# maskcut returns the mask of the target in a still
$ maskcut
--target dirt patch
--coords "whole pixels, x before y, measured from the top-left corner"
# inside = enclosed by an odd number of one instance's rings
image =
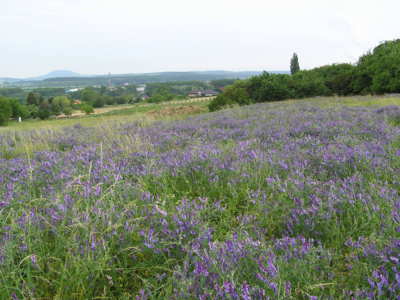
[[[134,107],[134,105],[122,105],[118,106],[112,106],[108,107],[96,108],[94,109],[94,113],[90,114],[93,115],[103,114],[105,113],[116,110],[127,109]],[[78,110],[72,113],[72,115],[68,116],[66,116],[63,114],[56,117],[58,119],[73,117],[81,117],[86,115],[85,113]]]
[[[204,110],[200,107],[191,105],[186,106],[168,107],[160,110],[156,110],[150,111],[146,114],[153,116],[170,116],[183,115],[194,114],[202,112]]]

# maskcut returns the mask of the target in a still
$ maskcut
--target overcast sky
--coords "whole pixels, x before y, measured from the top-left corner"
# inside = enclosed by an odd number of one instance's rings
[[[298,53],[301,67],[306,68],[337,62],[355,62],[359,56],[382,41],[400,37],[400,0],[279,0],[95,0],[0,0],[0,77],[23,77],[40,75],[56,69],[66,69],[85,74],[128,73],[199,70],[288,70],[290,58],[294,51]]]

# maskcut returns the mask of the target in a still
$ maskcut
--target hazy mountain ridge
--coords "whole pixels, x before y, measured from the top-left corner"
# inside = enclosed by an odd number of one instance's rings
[[[22,78],[1,77],[0,78],[0,82],[6,82],[11,83],[25,81],[36,81],[45,80],[51,78],[62,78],[75,77],[79,77],[84,76],[78,73],[67,70],[55,70],[46,74],[34,77]]]
[[[244,79],[260,74],[263,71],[226,71],[222,70],[200,71],[172,72],[135,73],[125,74],[84,75],[66,70],[57,70],[41,76],[23,79],[12,79],[4,78],[3,82],[7,82],[9,86],[30,87],[80,87],[98,85],[119,85],[128,83],[129,84],[143,84],[155,82],[182,81],[205,81],[223,79],[229,79],[233,78]],[[268,71],[271,73],[288,73],[288,71]]]
[[[22,79],[23,80],[43,80],[51,78],[58,78],[77,77],[81,77],[82,75],[78,73],[72,71],[66,70],[55,70],[43,75],[39,76],[30,78]]]

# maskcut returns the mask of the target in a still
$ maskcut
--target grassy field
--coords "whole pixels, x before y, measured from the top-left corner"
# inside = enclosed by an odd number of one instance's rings
[[[325,299],[397,299],[400,292],[400,125],[400,98],[350,97],[346,98],[321,98],[259,104],[207,113],[207,102],[136,106],[99,115],[61,120],[35,121],[16,124],[0,130],[0,299]]]
[[[380,96],[350,96],[348,97],[319,97],[308,99],[304,99],[300,100],[296,99],[283,101],[281,102],[287,104],[299,103],[303,102],[307,103],[311,101],[316,105],[320,107],[327,107],[350,106],[377,106],[375,107],[394,105],[400,105],[400,97]]]
[[[43,129],[54,129],[79,124],[83,126],[94,126],[108,122],[127,122],[136,120],[147,121],[152,121],[162,119],[175,119],[184,118],[192,114],[203,113],[208,111],[207,106],[212,99],[212,96],[207,98],[201,98],[169,102],[158,104],[146,104],[122,105],[96,109],[94,114],[90,115],[78,115],[68,118],[45,120],[27,120],[21,123],[11,122],[8,127],[0,127],[0,132],[19,131]],[[362,96],[354,97],[326,97],[298,100],[290,100],[277,102],[281,105],[313,101],[319,107],[361,106],[379,106],[400,105],[400,98],[392,97]],[[190,107],[187,109],[179,109],[182,107]]]
[[[142,104],[115,106],[97,110],[97,113],[90,115],[83,115],[67,118],[44,120],[29,120],[19,123],[15,121],[11,122],[8,127],[0,127],[0,132],[20,131],[44,129],[55,129],[78,124],[85,126],[95,126],[99,124],[103,124],[109,122],[126,122],[139,120],[144,122],[162,119],[178,119],[193,114],[207,112],[208,110],[207,106],[210,100],[209,98],[205,99],[200,99],[197,101],[175,101],[171,103],[151,104]],[[160,112],[159,116],[156,112]],[[166,111],[166,115],[162,113]]]

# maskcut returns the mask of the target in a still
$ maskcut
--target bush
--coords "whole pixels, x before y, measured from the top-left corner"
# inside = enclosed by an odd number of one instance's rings
[[[91,105],[87,104],[83,104],[81,107],[81,111],[87,114],[88,115],[92,113],[94,113],[94,109]]]
[[[99,94],[93,103],[92,106],[96,108],[99,108],[104,107],[105,103],[105,98],[102,96],[100,95]]]
[[[329,95],[333,94],[325,84],[324,80],[317,74],[313,73],[309,71],[300,71],[295,74],[292,78],[293,82],[292,83],[293,87],[292,96],[295,98],[301,98],[319,96],[325,95]]]
[[[343,96],[347,95],[372,93],[376,94],[391,93],[400,93],[400,39],[382,43],[371,52],[361,57],[356,65],[346,64],[334,64],[320,67],[305,71],[298,71],[292,76],[285,74],[270,74],[266,72],[258,76],[253,77],[240,83],[240,87],[234,84],[211,102],[209,106],[210,110],[215,110],[236,104],[240,105],[252,103],[275,101],[283,100],[291,98],[299,98],[336,95]]]
[[[379,94],[388,93],[396,93],[400,92],[400,39],[388,41],[382,43],[376,47],[370,52],[362,56],[359,60],[357,66],[357,71],[355,81],[355,87],[358,92]]]
[[[28,112],[29,116],[29,117],[34,118],[38,118],[39,114],[39,110],[38,106],[34,105],[27,105],[26,108]]]
[[[116,101],[115,97],[110,96],[106,95],[102,97],[104,97],[105,104],[108,105],[112,105],[116,103]]]
[[[73,115],[72,114],[72,110],[73,112],[72,107],[66,107],[65,109],[64,107],[63,113],[67,116]]]
[[[152,103],[156,103],[165,102],[173,100],[175,96],[173,94],[165,93],[158,93],[160,94],[155,94],[148,99],[147,102]]]
[[[48,100],[45,100],[40,104],[38,112],[38,117],[42,120],[48,119],[52,114],[51,107],[51,105]]]
[[[253,77],[249,81],[248,89],[247,89],[250,96],[256,103],[260,102],[277,101],[287,99],[293,97],[294,95],[292,87],[292,83],[293,81],[290,75],[282,74],[270,74],[265,71],[262,75]]]
[[[12,106],[9,99],[1,97],[0,98],[0,126],[6,126],[8,123],[12,115]]]
[[[52,114],[57,115],[61,115],[59,114],[63,113],[67,115],[69,112],[72,113],[72,105],[71,101],[68,97],[64,96],[57,96],[51,99],[51,110]]]
[[[213,99],[209,105],[209,110],[214,111],[237,104],[240,105],[247,105],[253,102],[249,95],[247,88],[247,81],[238,81],[232,85],[227,87],[223,93],[219,95],[214,99]]]
[[[18,100],[14,99],[11,99],[9,100],[12,108],[12,118],[18,119],[20,117],[21,119],[25,119],[29,117],[30,115],[30,113],[27,106],[20,103]]]
[[[125,96],[118,96],[120,97],[116,97],[116,103],[119,104],[124,104],[128,103],[129,99]]]

